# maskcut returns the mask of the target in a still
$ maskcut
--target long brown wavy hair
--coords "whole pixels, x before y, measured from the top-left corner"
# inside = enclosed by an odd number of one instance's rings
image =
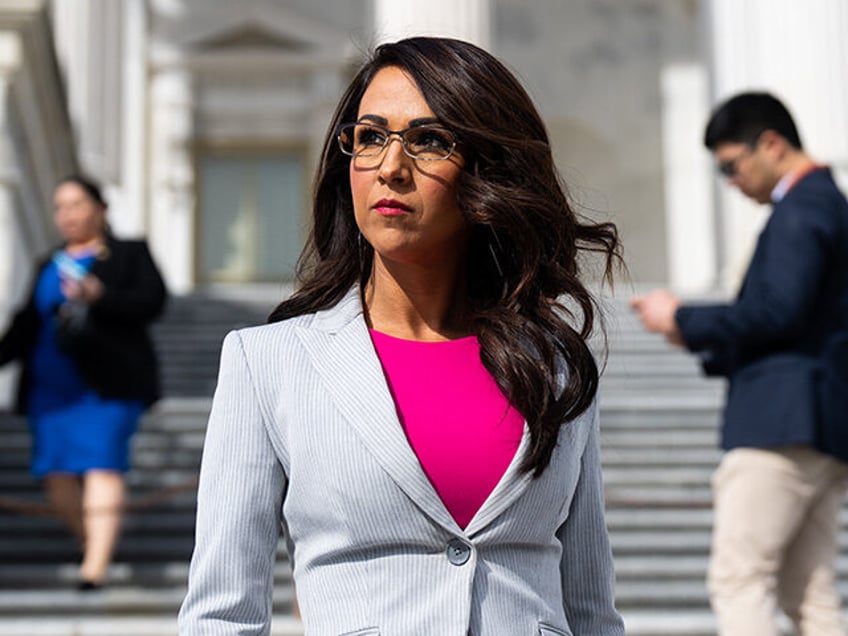
[[[402,68],[412,77],[440,122],[457,134],[465,164],[457,185],[458,203],[472,229],[467,261],[470,324],[481,345],[481,360],[508,399],[527,420],[532,445],[521,467],[538,477],[548,465],[562,425],[583,413],[591,404],[598,388],[598,368],[587,343],[598,317],[595,300],[579,278],[578,254],[583,250],[602,254],[605,278],[611,283],[615,261],[620,262],[620,245],[616,228],[612,223],[593,223],[581,218],[570,205],[552,157],[547,131],[530,97],[509,70],[493,56],[471,43],[445,38],[417,37],[379,46],[356,75],[340,101],[328,131],[314,184],[312,232],[297,265],[298,290],[271,313],[269,323],[332,307],[357,283],[363,288],[370,274],[374,251],[361,237],[355,221],[348,172],[350,158],[339,150],[334,133],[340,122],[355,121],[362,95],[377,72],[388,65]]]

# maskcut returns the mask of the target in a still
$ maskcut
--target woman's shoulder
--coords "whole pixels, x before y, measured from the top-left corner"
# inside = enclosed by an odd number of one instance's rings
[[[277,386],[279,377],[287,377],[294,370],[301,368],[305,363],[306,354],[299,333],[302,329],[309,329],[309,325],[313,322],[314,315],[303,315],[272,323],[240,328],[229,332],[224,339],[221,351],[221,367],[238,367],[243,365],[260,384],[264,384],[260,378],[278,378],[274,382]],[[277,390],[270,387],[271,392]]]
[[[239,328],[230,332],[225,339],[225,347],[228,341],[233,341],[238,343],[248,357],[265,357],[281,347],[286,347],[297,340],[297,332],[302,329],[309,329],[315,320],[317,314],[306,314],[288,318],[277,322]]]
[[[315,314],[306,314],[288,318],[284,320],[271,323],[249,326],[233,330],[228,337],[235,335],[242,342],[260,346],[267,343],[291,338],[298,328],[308,327],[313,321]]]
[[[105,247],[108,252],[129,253],[145,252],[149,251],[148,242],[143,238],[118,238],[110,234],[105,241]]]

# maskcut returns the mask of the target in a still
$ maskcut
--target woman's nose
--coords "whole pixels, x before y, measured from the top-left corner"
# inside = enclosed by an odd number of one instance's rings
[[[383,157],[380,165],[379,174],[382,180],[388,182],[396,182],[400,180],[406,180],[409,176],[409,162],[413,160],[406,154],[403,148],[402,141],[398,138],[393,136],[389,138],[387,146],[383,152]]]

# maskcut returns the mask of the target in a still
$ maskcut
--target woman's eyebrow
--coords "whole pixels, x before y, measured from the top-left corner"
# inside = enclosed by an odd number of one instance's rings
[[[379,125],[384,126],[388,125],[388,120],[384,117],[374,114],[363,114],[358,119],[358,121],[371,121]],[[423,117],[421,118],[416,118],[409,121],[409,127],[413,127],[437,123],[441,121],[436,117]]]
[[[440,123],[440,120],[436,117],[426,117],[422,118],[417,118],[409,121],[409,126],[412,127],[429,124]]]

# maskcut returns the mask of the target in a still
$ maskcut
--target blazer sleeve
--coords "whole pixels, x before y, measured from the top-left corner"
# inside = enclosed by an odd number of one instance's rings
[[[181,607],[178,623],[180,636],[225,635],[266,636],[270,631],[275,553],[279,538],[281,506],[286,482],[283,469],[274,451],[266,429],[267,419],[263,413],[241,338],[237,332],[231,332],[224,341],[218,383],[207,429],[200,475],[195,548],[191,563],[187,595]]]
[[[678,309],[675,317],[687,347],[693,351],[714,350],[718,352],[742,348],[767,349],[795,340],[803,334],[811,319],[832,257],[836,232],[830,210],[814,205],[796,204],[776,211],[761,236],[741,293],[734,303],[703,306],[685,305]]]
[[[125,269],[130,275],[123,280],[114,282],[104,281],[104,294],[91,305],[91,311],[100,318],[125,322],[135,322],[148,323],[155,319],[162,311],[166,298],[166,289],[160,273],[152,258],[146,243],[142,241],[118,242],[113,249],[125,250],[129,264]]]
[[[24,358],[33,348],[37,339],[40,318],[35,303],[35,294],[38,280],[47,261],[43,261],[37,264],[34,275],[25,304],[17,309],[14,314],[7,330],[0,340],[0,367],[13,361]]]
[[[0,366],[22,358],[31,350],[37,337],[39,319],[35,304],[31,301],[16,312],[7,331],[0,339]]]
[[[600,456],[598,403],[596,399],[594,406],[591,427],[581,461],[581,471],[573,497],[568,518],[556,534],[562,545],[562,556],[561,569],[564,611],[573,633],[582,636],[623,636],[625,632],[622,620],[614,606],[615,584],[613,561],[604,514],[604,500]]]

